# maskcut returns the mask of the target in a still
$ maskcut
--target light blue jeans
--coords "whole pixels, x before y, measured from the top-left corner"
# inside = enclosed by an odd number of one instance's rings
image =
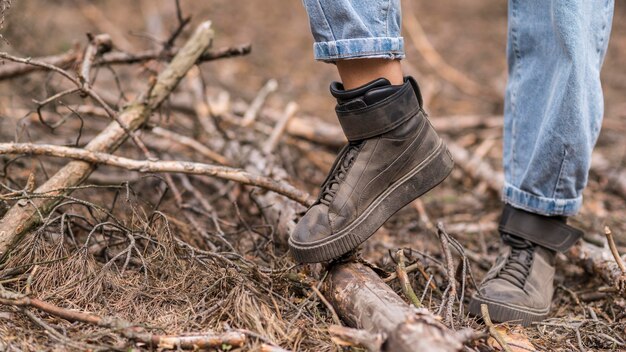
[[[591,154],[600,130],[603,113],[603,97],[600,79],[600,71],[608,43],[613,14],[614,0],[509,0],[508,13],[509,17],[507,53],[509,77],[505,98],[504,152],[503,159],[505,178],[503,201],[515,207],[539,214],[568,216],[576,214],[582,203],[582,193],[587,183]],[[404,57],[403,40],[400,34],[401,13],[399,0],[303,0],[309,15],[312,33],[315,39],[314,50],[316,60],[332,62],[342,59],[367,58],[400,59]]]

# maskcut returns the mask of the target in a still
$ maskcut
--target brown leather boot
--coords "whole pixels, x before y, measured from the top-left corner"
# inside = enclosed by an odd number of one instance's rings
[[[379,79],[352,90],[346,90],[338,83],[331,84],[331,92],[337,99],[336,111],[341,125],[349,142],[341,151],[321,189],[318,199],[298,223],[289,240],[289,245],[294,258],[299,262],[321,262],[336,258],[356,248],[367,239],[394,213],[444,180],[453,168],[453,161],[445,145],[432,128],[422,108],[422,99],[416,82],[409,76],[402,85],[392,85],[385,79]]]
[[[549,313],[554,290],[553,283],[555,271],[556,251],[566,251],[583,235],[581,231],[567,225],[565,217],[547,217],[534,214],[505,205],[499,228],[503,243],[501,254],[496,263],[489,271],[470,302],[469,310],[472,315],[481,316],[481,304],[487,304],[491,319],[496,322],[509,322],[527,326],[533,322],[545,319]]]

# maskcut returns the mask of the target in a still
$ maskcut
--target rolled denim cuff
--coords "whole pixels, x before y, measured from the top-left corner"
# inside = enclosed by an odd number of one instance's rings
[[[332,41],[314,43],[314,51],[315,59],[320,61],[331,62],[347,59],[368,58],[401,59],[405,58],[404,49],[404,41],[402,37],[377,37],[373,38],[365,38],[347,39]]]
[[[571,199],[564,199],[548,198],[535,195],[522,190],[510,184],[505,183],[502,199],[505,203],[517,208],[541,215],[548,216],[573,216],[578,212],[582,204],[582,196]]]

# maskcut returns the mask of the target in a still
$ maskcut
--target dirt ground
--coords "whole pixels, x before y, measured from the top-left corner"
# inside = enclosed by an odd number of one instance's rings
[[[128,227],[164,244],[157,250],[146,250],[144,268],[105,272],[100,257],[75,257],[71,248],[51,245],[49,238],[37,236],[22,245],[11,263],[18,265],[54,259],[48,270],[36,273],[31,290],[40,297],[71,308],[120,316],[168,333],[236,328],[260,334],[273,344],[296,351],[342,351],[331,341],[325,329],[333,322],[323,304],[312,300],[303,283],[291,281],[292,276],[315,277],[314,269],[296,267],[287,254],[285,243],[267,234],[264,219],[235,186],[192,179],[215,205],[227,239],[244,258],[280,271],[269,274],[245,265],[237,270],[219,262],[199,264],[187,259],[170,235],[167,221],[152,218],[148,209],[153,206],[177,221],[185,222],[172,194],[163,192],[158,179],[133,174],[132,195],[114,214]],[[228,91],[233,100],[250,102],[269,79],[278,80],[278,90],[268,98],[266,105],[281,110],[291,101],[299,104],[299,114],[315,116],[336,124],[328,84],[338,78],[333,65],[314,62],[307,18],[300,1],[269,0],[261,1],[232,0],[180,1],[185,12],[193,15],[191,28],[209,18],[216,33],[215,48],[251,42],[253,51],[247,56],[212,62],[201,66],[203,81],[211,92]],[[167,38],[177,21],[174,0],[112,1],[15,0],[7,17],[0,50],[30,58],[61,53],[85,41],[85,33],[108,32],[119,49],[135,51],[153,48]],[[395,265],[390,253],[399,248],[411,248],[409,261],[422,261],[437,277],[438,288],[446,285],[431,257],[441,258],[439,242],[423,215],[446,224],[454,238],[467,247],[475,276],[479,280],[497,256],[498,238],[495,228],[501,206],[496,194],[458,168],[439,188],[421,198],[425,211],[419,212],[412,205],[400,211],[363,247],[364,258],[392,273]],[[431,42],[444,60],[476,83],[502,93],[506,82],[506,2],[482,0],[404,1],[404,12],[415,14]],[[625,350],[626,345],[612,339],[626,336],[626,301],[598,278],[560,254],[553,308],[548,322],[522,330],[537,350]],[[596,151],[608,161],[614,174],[626,169],[626,3],[617,0],[610,44],[602,73],[605,96],[605,122]],[[80,350],[92,343],[117,349],[146,348],[130,344],[113,333],[45,317],[47,322],[80,344],[74,345],[54,338],[15,309],[0,307],[0,349],[13,346],[14,350]],[[503,106],[502,98],[466,94],[444,79],[427,63],[407,34],[406,73],[414,74],[427,93],[426,109],[433,120],[469,116],[501,116]],[[10,108],[32,109],[32,99],[43,99],[54,82],[51,76],[40,74],[0,83],[0,142],[30,139],[36,142],[74,139],[74,123],[53,132],[34,125],[28,134],[5,113]],[[591,173],[583,210],[571,223],[585,230],[588,241],[602,241],[604,225],[612,227],[622,254],[626,246],[626,199],[615,192],[606,174]],[[484,150],[484,161],[501,171],[501,128],[482,127],[465,130],[452,130],[443,134],[471,151]],[[287,145],[279,150],[290,182],[314,195],[329,166],[328,160],[315,164]],[[102,87],[114,96],[122,89],[129,100],[144,88],[152,66],[119,69],[120,90],[105,72]],[[36,162],[12,163],[2,158],[3,166],[14,173],[3,173],[4,182],[24,185],[30,171],[39,167]],[[76,191],[75,196],[106,207],[124,193],[119,187],[105,190],[91,189]],[[174,114],[158,121],[189,135],[196,133]],[[26,273],[18,281],[0,276],[0,284],[22,292]],[[106,125],[96,118],[81,138],[86,141]],[[485,327],[457,311],[459,324],[483,331]],[[431,292],[423,304],[436,313],[442,298]],[[96,180],[121,174],[105,166],[94,173]],[[418,274],[410,275],[420,296],[428,282]],[[472,346],[472,350],[498,350],[495,344],[482,343]],[[78,238],[88,237],[90,222],[75,230]],[[49,170],[57,170],[64,162],[45,159]],[[320,146],[320,154],[333,155],[338,149]],[[137,158],[141,156],[128,142],[123,149]],[[262,338],[241,350],[259,350]],[[198,216],[207,228],[213,226],[202,212]],[[93,3],[101,16],[92,13],[84,3]],[[191,240],[192,235],[181,230],[181,238]],[[38,185],[45,177],[38,173]],[[145,287],[144,274],[151,283]]]

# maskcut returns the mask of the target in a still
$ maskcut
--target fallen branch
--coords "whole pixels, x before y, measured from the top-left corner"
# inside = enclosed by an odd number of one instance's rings
[[[159,76],[153,86],[142,95],[146,99],[134,101],[115,117],[117,119],[86,145],[85,150],[91,152],[100,152],[109,153],[115,150],[129,137],[122,125],[126,125],[127,129],[133,131],[140,127],[170,94],[187,72],[210,45],[213,35],[209,22],[204,22],[199,26],[194,34]],[[0,222],[0,255],[4,258],[10,246],[21,238],[25,233],[42,220],[40,215],[46,215],[61,199],[53,196],[69,193],[68,187],[76,186],[85,180],[94,169],[95,165],[82,161],[72,161],[61,169],[36,190],[37,193],[49,193],[51,197],[30,200],[31,207],[22,207],[17,204],[10,208]]]
[[[257,116],[259,111],[262,107],[266,100],[269,95],[277,89],[278,85],[277,81],[275,79],[271,79],[258,91],[257,95],[248,108],[244,114],[241,123],[244,127],[248,126],[254,122]]]
[[[212,176],[248,185],[257,186],[285,196],[307,206],[312,204],[309,194],[283,182],[276,181],[268,177],[253,174],[237,168],[184,161],[168,161],[136,160],[105,153],[88,151],[84,149],[52,145],[23,143],[0,143],[0,155],[9,154],[41,155],[74,159],[94,164],[99,164],[123,168],[132,171],[136,171],[144,173],[179,173]]]
[[[334,342],[342,346],[361,348],[365,349],[369,352],[376,352],[380,351],[385,340],[385,335],[381,334],[373,334],[365,330],[349,328],[343,326],[333,325],[329,327],[329,333],[333,341]]]
[[[483,320],[485,324],[488,328],[490,335],[495,339],[505,352],[512,352],[511,349],[506,341],[499,332],[496,328],[491,319],[489,313],[488,306],[485,304],[481,304],[481,312]]]
[[[417,309],[408,305],[370,268],[360,263],[352,263],[336,264],[330,269],[326,284],[322,287],[325,295],[334,307],[340,317],[352,328],[363,329],[372,334],[381,334],[387,337],[382,348],[386,351],[402,352],[407,351],[456,351],[461,350],[469,335],[467,330],[451,331],[426,309]]]
[[[152,60],[171,60],[181,49],[173,49],[168,51],[156,50],[148,50],[135,53],[117,52],[110,52],[105,54],[93,61],[93,67],[112,65],[124,65],[140,63]],[[233,57],[246,55],[251,52],[251,44],[242,44],[237,46],[221,48],[203,53],[197,60],[198,63]],[[30,60],[41,62],[61,68],[68,69],[77,63],[81,56],[81,50],[75,49],[63,54],[43,57],[33,58]],[[8,63],[0,66],[0,80],[4,80],[39,71],[45,70],[44,67],[35,66],[23,63]]]
[[[446,139],[446,144],[456,164],[464,170],[473,179],[485,182],[496,194],[501,194],[504,183],[504,178],[502,173],[496,171],[487,163],[480,159],[475,157],[463,147],[448,139]]]
[[[611,229],[607,226],[605,226],[605,236],[606,236],[610,251],[614,258],[616,263],[620,269],[622,273],[622,274],[626,275],[626,267],[624,263],[624,262],[620,256],[619,252],[615,243]]]
[[[617,263],[615,258],[608,245],[603,248],[583,241],[578,246],[574,246],[569,252],[568,255],[573,262],[578,264],[591,274],[601,277],[606,283],[616,288],[623,297],[626,297],[626,273],[623,272]],[[626,255],[619,258],[626,261]]]
[[[396,273],[402,287],[404,294],[417,309],[422,307],[421,303],[419,299],[415,293],[412,287],[406,271],[404,251],[403,249],[399,249],[396,256],[398,264],[397,265]]]
[[[126,338],[148,344],[150,347],[162,349],[176,349],[178,348],[195,350],[199,348],[220,347],[225,344],[237,347],[242,346],[245,342],[246,336],[240,332],[225,332],[220,334],[212,333],[190,334],[182,336],[173,336],[152,334],[141,327],[137,325],[116,317],[103,317],[93,314],[66,309],[38,299],[0,289],[0,304],[12,306],[36,308],[53,316],[58,317],[73,322],[81,322],[117,331]]]
[[[210,149],[203,144],[194,139],[171,131],[157,126],[151,129],[151,132],[157,136],[161,137],[179,144],[183,145],[196,151],[209,159],[222,165],[232,166],[232,163],[226,159],[226,158]]]
[[[442,309],[445,305],[446,310],[445,320],[454,327],[453,310],[454,304],[457,298],[457,290],[454,263],[450,249],[449,236],[445,230],[442,223],[440,221],[437,225],[437,232],[441,244],[445,267],[447,275],[448,285],[445,291],[442,304]]]

